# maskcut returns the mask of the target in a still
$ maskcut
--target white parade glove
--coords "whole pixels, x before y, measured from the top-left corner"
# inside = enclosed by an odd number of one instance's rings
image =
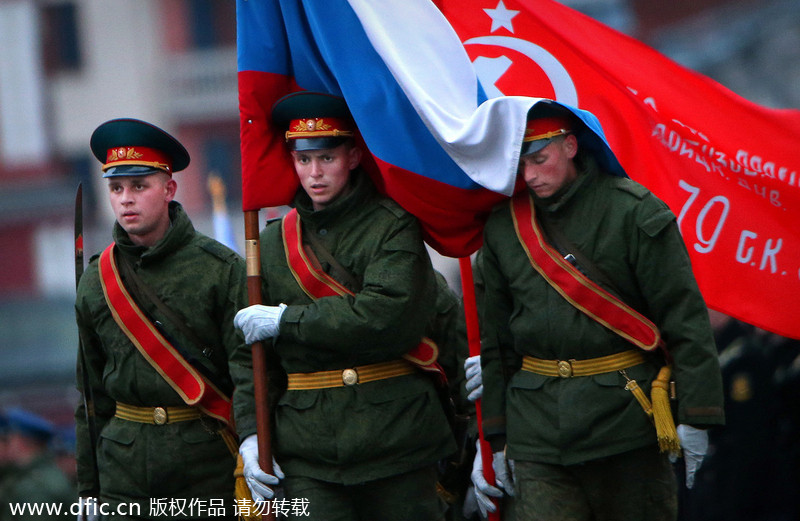
[[[464,513],[467,518],[474,512],[474,504],[476,503],[482,517],[487,518],[489,512],[496,512],[496,507],[490,497],[502,498],[503,494],[502,490],[490,485],[486,480],[483,471],[483,467],[480,448],[480,439],[477,442],[477,451],[474,460],[471,475],[471,480],[473,485],[468,492],[464,504]]]
[[[99,521],[100,517],[99,512],[100,505],[98,502],[97,498],[91,497],[79,497],[80,512],[77,515],[77,521]]]
[[[498,487],[502,488],[508,496],[513,496],[514,494],[512,477],[514,464],[513,460],[509,460],[507,465],[505,454],[505,451],[499,451],[492,454],[492,464],[495,475],[495,481]],[[509,474],[509,466],[511,470]]]
[[[479,512],[479,507],[474,485],[470,485],[466,491],[462,508],[462,519],[470,519],[477,514],[481,516],[482,519],[486,519],[487,516],[483,516],[483,512]]]
[[[280,319],[287,306],[284,303],[277,306],[253,305],[242,309],[238,311],[234,318],[234,325],[244,333],[246,343],[250,344],[270,338],[278,336],[279,332]]]
[[[701,465],[703,460],[707,453],[709,442],[708,433],[705,429],[700,429],[687,425],[682,424],[677,426],[677,432],[683,452],[683,456],[685,460],[686,474],[686,488],[691,489],[694,484],[695,473]]]
[[[482,397],[483,390],[482,377],[482,372],[480,355],[468,357],[465,361],[464,366],[466,379],[465,386],[468,393],[468,398],[471,402],[475,402]]]
[[[273,469],[274,475],[268,474],[261,469],[258,462],[258,449],[257,434],[252,434],[243,440],[239,448],[239,453],[241,454],[243,462],[243,472],[247,485],[250,490],[253,501],[258,502],[262,502],[272,498],[276,495],[271,487],[279,484],[279,481],[285,477],[280,467],[273,457]]]
[[[99,521],[99,514],[97,513],[79,513],[76,517],[76,521]]]

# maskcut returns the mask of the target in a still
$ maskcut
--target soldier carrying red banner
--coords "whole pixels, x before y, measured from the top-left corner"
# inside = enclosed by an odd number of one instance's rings
[[[493,465],[498,487],[513,496],[516,519],[674,520],[677,515],[676,485],[668,454],[684,451],[688,487],[709,443],[705,428],[724,423],[720,369],[705,305],[695,282],[688,257],[672,212],[645,188],[619,173],[607,172],[596,158],[596,137],[569,109],[545,99],[532,108],[521,152],[519,177],[528,187],[494,209],[486,225],[478,264],[484,287],[482,303],[483,431],[493,450]],[[498,492],[477,481],[478,494]],[[677,433],[671,409],[677,413]]]

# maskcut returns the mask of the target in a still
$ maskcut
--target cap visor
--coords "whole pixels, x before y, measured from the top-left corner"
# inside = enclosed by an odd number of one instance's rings
[[[319,137],[315,138],[307,138],[289,139],[288,144],[290,150],[299,151],[304,151],[328,149],[333,149],[344,143],[349,138],[343,137]]]
[[[163,170],[146,166],[126,165],[111,167],[103,173],[103,178],[123,176],[143,176],[161,172],[168,173]]]
[[[538,152],[548,145],[552,141],[552,137],[551,139],[541,139],[528,142],[523,142],[521,153],[522,156],[532,154]]]

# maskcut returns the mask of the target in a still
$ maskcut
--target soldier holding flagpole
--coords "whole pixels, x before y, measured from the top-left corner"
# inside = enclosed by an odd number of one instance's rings
[[[455,451],[455,443],[435,385],[441,375],[436,345],[423,337],[435,313],[437,282],[416,220],[393,201],[378,194],[368,174],[360,167],[362,153],[348,109],[342,98],[311,92],[297,92],[280,99],[273,107],[272,118],[286,129],[286,141],[300,185],[291,210],[284,218],[268,222],[260,237],[261,272],[264,303],[242,309],[235,318],[248,343],[270,340],[270,351],[281,365],[271,367],[271,381],[278,390],[271,395],[275,472],[267,475],[259,464],[258,440],[253,397],[242,391],[235,404],[245,474],[254,499],[271,499],[279,479],[288,500],[307,500],[307,517],[298,515],[297,519],[443,521],[445,506],[437,495],[437,463]]]

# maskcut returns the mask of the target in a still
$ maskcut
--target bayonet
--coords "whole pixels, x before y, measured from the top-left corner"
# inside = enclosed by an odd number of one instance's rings
[[[82,394],[85,418],[87,423],[91,461],[95,486],[98,490],[94,491],[99,494],[99,480],[96,453],[96,442],[97,438],[93,395],[87,372],[87,367],[83,344],[79,332],[78,343],[78,359],[80,368],[82,388]],[[82,183],[79,183],[75,201],[74,227],[75,282],[77,291],[84,269],[83,224]]]
[[[75,278],[76,290],[83,272],[84,266],[83,233],[82,196],[82,183],[79,183],[76,195],[75,204],[74,227]]]

